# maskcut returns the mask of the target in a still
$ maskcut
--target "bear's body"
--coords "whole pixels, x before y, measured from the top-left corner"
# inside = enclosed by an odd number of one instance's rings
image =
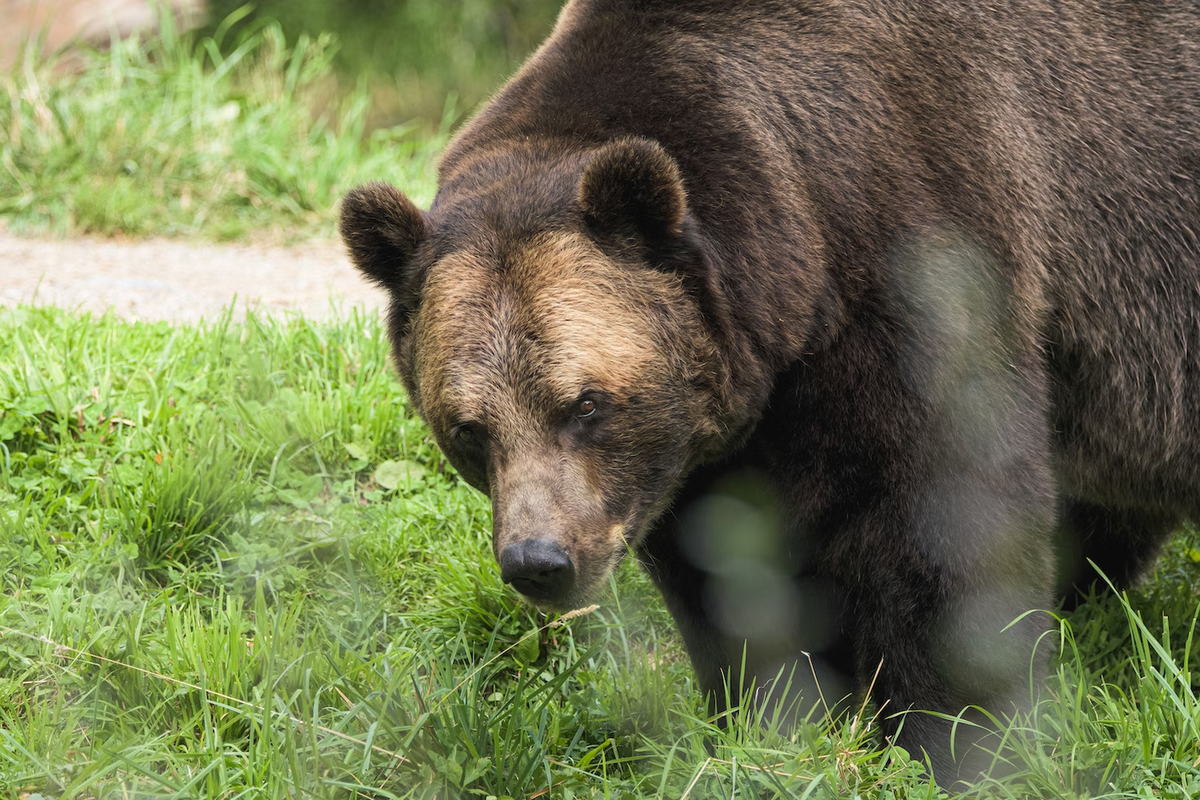
[[[792,688],[810,679],[809,652],[828,700],[853,685],[897,711],[914,708],[955,714],[970,703],[1001,712],[1029,697],[1028,676],[1043,618],[1022,612],[1053,606],[1090,557],[1118,583],[1136,578],[1180,520],[1196,518],[1200,478],[1200,272],[1200,10],[1185,2],[844,3],[575,0],[564,9],[552,38],[452,142],[441,165],[439,194],[427,215],[381,184],[355,190],[343,208],[342,231],[360,269],[392,290],[391,334],[405,386],[454,464],[493,499],[496,549],[506,581],[550,607],[583,603],[631,545],[662,590],[704,687],[723,705],[725,679],[742,675],[763,685],[801,659]],[[949,722],[925,714],[903,719],[904,745],[928,751],[943,779],[950,773]]]

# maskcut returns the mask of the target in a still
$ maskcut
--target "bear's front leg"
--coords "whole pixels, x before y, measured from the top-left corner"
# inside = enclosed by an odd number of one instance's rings
[[[1055,493],[1045,409],[1045,381],[1035,354],[999,363],[976,359],[955,372],[929,367],[923,384],[911,358],[890,357],[875,370],[841,371],[852,382],[837,403],[818,404],[806,388],[800,406],[817,421],[803,443],[780,456],[806,477],[791,482],[782,500],[792,522],[789,538],[811,542],[819,570],[845,589],[844,626],[852,632],[856,685],[883,707],[883,732],[919,759],[927,757],[939,782],[946,787],[990,771],[998,741],[982,724],[986,715],[972,711],[956,726],[951,718],[974,706],[1002,718],[1028,707],[1052,647],[1039,641],[1049,620],[1041,613],[1055,604]],[[836,439],[825,425],[843,433]]]
[[[771,714],[785,712],[785,726],[804,718],[840,712],[849,702],[853,686],[853,657],[843,623],[844,598],[831,581],[806,569],[781,533],[779,509],[766,474],[735,457],[694,474],[671,508],[638,549],[640,561],[657,584],[685,642],[699,684],[719,725],[730,722],[728,712],[748,705]]]
[[[882,708],[883,733],[919,760],[928,759],[935,777],[944,787],[1011,770],[1004,762],[1011,754],[996,756],[1000,740],[990,728],[986,713],[1002,719],[1028,709],[1053,645],[1039,640],[1047,629],[1047,615],[1035,612],[1053,605],[1053,553],[1050,536],[1050,515],[989,484],[945,477],[918,496],[895,497],[874,507],[857,525],[842,531],[848,541],[838,573],[855,575],[848,597],[848,625],[853,628],[857,683]]]

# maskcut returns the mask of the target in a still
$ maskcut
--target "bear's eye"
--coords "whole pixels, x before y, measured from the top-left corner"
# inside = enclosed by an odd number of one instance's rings
[[[596,413],[597,407],[596,401],[590,398],[580,400],[577,405],[575,417],[579,419],[584,419],[592,416]]]
[[[461,444],[467,446],[476,447],[481,444],[484,438],[483,432],[478,423],[460,423],[451,429],[451,438]]]

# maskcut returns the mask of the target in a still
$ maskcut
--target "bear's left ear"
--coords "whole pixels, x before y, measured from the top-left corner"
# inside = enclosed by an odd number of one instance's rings
[[[367,278],[396,294],[402,291],[407,283],[411,259],[426,231],[423,216],[413,203],[395,187],[383,182],[372,182],[351,190],[342,201],[339,224],[339,231],[355,265]]]
[[[679,169],[675,161],[658,143],[648,139],[632,138],[612,142],[600,148],[584,169],[579,188],[578,200],[590,227],[603,234],[638,237],[652,245],[679,234],[687,209],[685,192]]]

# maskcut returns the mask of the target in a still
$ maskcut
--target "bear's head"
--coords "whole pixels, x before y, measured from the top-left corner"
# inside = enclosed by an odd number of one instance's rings
[[[504,580],[545,609],[569,609],[587,603],[603,586],[612,570],[670,502],[688,471],[707,457],[727,434],[720,397],[728,382],[704,299],[710,291],[677,163],[655,142],[628,138],[585,150],[493,149],[444,174],[431,211],[422,214],[402,193],[387,184],[370,184],[351,191],[342,205],[340,231],[359,270],[390,292],[389,333],[398,370],[413,402],[451,463],[467,481],[491,497],[494,517],[493,546]]]

